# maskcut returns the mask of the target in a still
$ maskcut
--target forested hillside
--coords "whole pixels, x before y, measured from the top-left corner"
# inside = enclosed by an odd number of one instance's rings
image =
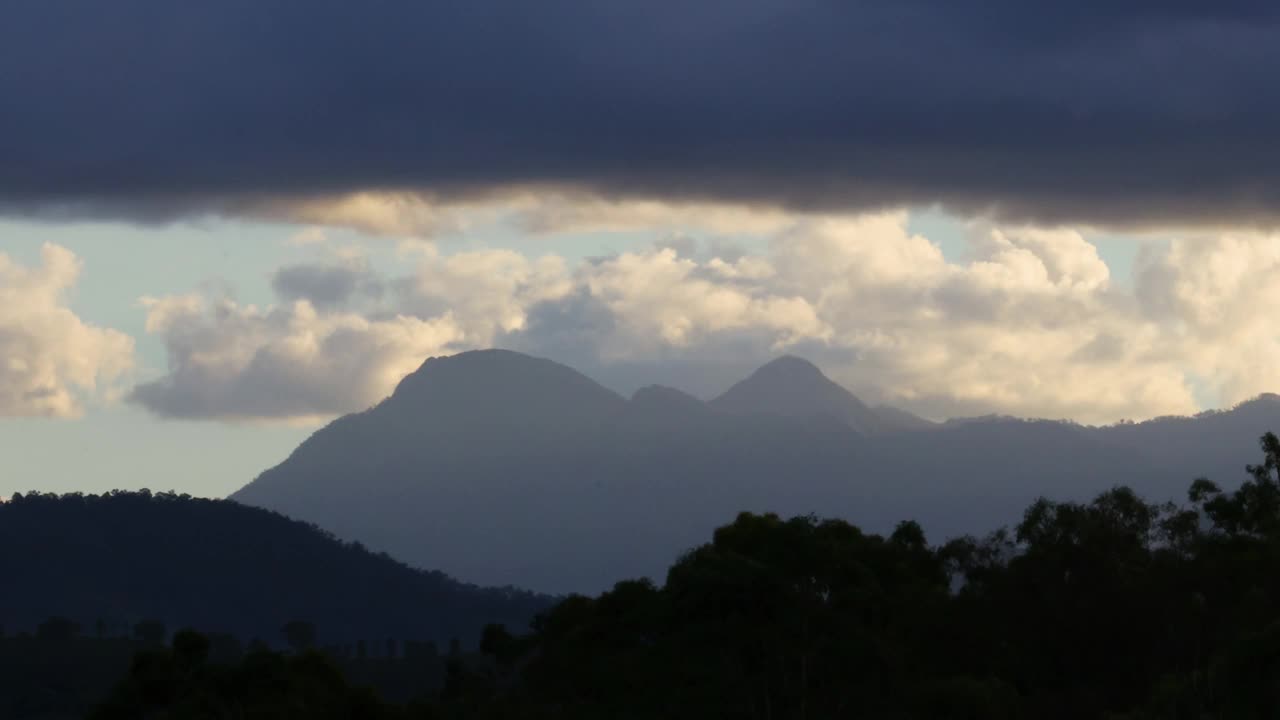
[[[0,576],[5,579],[0,598],[0,624],[11,634],[26,630],[54,615],[76,622],[85,635],[127,635],[140,620],[156,620],[173,629],[186,626],[280,644],[280,627],[295,619],[315,625],[319,643],[344,645],[364,640],[381,644],[386,639],[447,643],[455,636],[472,640],[484,624],[498,619],[522,626],[550,599],[510,588],[482,588],[457,582],[443,573],[413,569],[391,558],[338,540],[323,530],[276,513],[227,501],[142,491],[87,495],[18,494],[0,507]]]

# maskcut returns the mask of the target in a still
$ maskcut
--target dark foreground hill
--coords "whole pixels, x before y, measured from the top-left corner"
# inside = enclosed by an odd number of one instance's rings
[[[422,682],[407,707],[382,704],[338,675],[344,664],[306,653],[283,657],[252,653],[236,666],[205,660],[200,637],[178,636],[169,652],[141,657],[92,720],[131,720],[144,717],[214,717],[203,708],[236,708],[220,717],[323,717],[380,720],[540,720],[759,718],[926,718],[930,720],[1059,720],[1272,719],[1280,705],[1280,587],[1280,440],[1268,433],[1262,441],[1263,458],[1237,490],[1229,493],[1207,481],[1193,481],[1178,504],[1152,504],[1122,486],[1082,503],[1037,502],[1013,516],[1021,521],[980,541],[969,537],[932,545],[918,525],[904,522],[884,537],[840,521],[744,514],[672,564],[660,586],[647,580],[621,582],[597,597],[570,596],[541,617],[530,634],[487,627],[479,646],[482,657],[448,658],[440,684]]]
[[[140,620],[159,620],[171,630],[186,626],[282,644],[281,627],[294,619],[315,624],[320,645],[367,642],[378,648],[387,641],[432,641],[445,648],[453,637],[473,644],[486,622],[509,622],[523,627],[550,599],[514,589],[485,589],[457,582],[444,574],[413,569],[393,559],[338,540],[315,527],[264,510],[226,501],[145,492],[101,495],[18,495],[0,506],[0,623],[9,634],[30,629],[50,616],[62,616],[80,624],[83,635],[127,633]]]
[[[744,511],[839,517],[874,532],[887,532],[898,519],[916,518],[933,537],[988,532],[1041,496],[1077,501],[1122,483],[1155,500],[1178,498],[1189,481],[1202,474],[1229,484],[1241,475],[1240,459],[1254,452],[1252,438],[1280,425],[1280,399],[1268,395],[1228,412],[1099,428],[1060,422],[994,418],[935,424],[891,408],[870,408],[803,359],[775,360],[709,403],[670,388],[648,387],[627,400],[564,365],[511,352],[490,350],[430,359],[377,407],[338,419],[309,438],[289,458],[231,496],[238,501],[285,512],[423,567],[434,567],[471,582],[518,585],[548,592],[598,591],[625,577],[660,577],[664,568],[713,529]]]

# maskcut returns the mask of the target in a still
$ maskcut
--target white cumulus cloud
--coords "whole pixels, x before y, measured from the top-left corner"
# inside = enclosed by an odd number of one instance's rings
[[[197,295],[144,299],[148,314],[146,331],[162,336],[169,356],[169,372],[160,379],[137,386],[130,398],[163,417],[242,419],[323,418],[364,407],[381,397],[428,356],[439,353],[461,338],[461,331],[448,313],[428,320],[402,315],[373,318],[349,312],[323,312],[304,300],[264,309],[224,300],[210,301]]]
[[[150,300],[148,330],[162,338],[169,352],[170,372],[136,390],[133,399],[163,416],[282,418],[322,416],[361,409],[389,394],[400,377],[431,355],[497,345],[553,357],[624,386],[681,377],[680,368],[698,368],[696,393],[722,389],[743,371],[783,351],[806,355],[867,401],[897,404],[932,417],[1000,413],[1096,422],[1195,412],[1206,390],[1225,405],[1280,386],[1280,340],[1269,312],[1280,300],[1280,237],[1260,234],[1181,239],[1146,250],[1133,283],[1117,283],[1088,237],[1070,228],[976,227],[965,258],[948,258],[930,238],[909,232],[904,211],[858,216],[766,216],[742,219],[770,237],[766,249],[750,251],[690,240],[573,263],[556,255],[536,257],[506,249],[443,252],[427,242],[414,247],[415,268],[401,276],[379,275],[364,265],[321,260],[277,276],[280,302],[262,309],[194,296]],[[602,209],[611,222],[649,222],[648,209]],[[361,287],[387,288],[385,293],[356,292]]]
[[[1218,236],[1194,238],[1172,243],[1166,249],[1149,252],[1141,259],[1136,292],[1146,318],[1160,328],[1159,343],[1154,352],[1179,359],[1188,371],[1202,380],[1222,404],[1233,404],[1265,391],[1280,391],[1280,325],[1276,323],[1275,308],[1280,307],[1280,234],[1228,234]]]
[[[119,331],[89,325],[68,308],[66,295],[76,286],[82,265],[73,252],[52,243],[43,245],[40,264],[30,268],[0,252],[0,416],[76,417],[83,413],[85,399],[111,397],[117,381],[133,367],[133,339]]]

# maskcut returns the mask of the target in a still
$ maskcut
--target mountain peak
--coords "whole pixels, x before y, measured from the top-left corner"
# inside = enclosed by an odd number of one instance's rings
[[[830,416],[840,419],[859,432],[871,432],[877,428],[878,423],[873,412],[847,390],[829,379],[812,363],[796,356],[786,355],[769,362],[713,400],[709,405],[720,411],[745,414],[769,414],[790,417]]]
[[[770,414],[791,417],[827,416],[836,418],[862,434],[930,428],[934,424],[898,408],[885,407],[871,408],[843,387],[830,379],[812,362],[793,355],[784,355],[767,363],[709,403],[716,410],[733,413]]]
[[[745,389],[797,392],[828,393],[832,392],[848,394],[847,390],[832,381],[812,362],[794,355],[783,355],[761,366],[747,378],[736,385],[721,397],[727,397],[736,390],[740,392]]]
[[[806,359],[793,355],[783,355],[763,365],[753,373],[753,377],[795,380],[807,380],[831,383],[818,367]]]
[[[631,402],[646,405],[703,405],[698,399],[680,390],[667,386],[654,384],[640,388],[632,395]]]
[[[626,420],[633,429],[655,429],[665,432],[677,432],[689,429],[715,417],[714,413],[704,402],[693,396],[674,388],[658,385],[649,385],[636,391],[628,403],[625,415]]]
[[[512,419],[518,417],[566,417],[598,418],[619,410],[625,402],[621,397],[570,367],[545,359],[507,350],[487,349],[429,358],[414,372],[404,378],[384,405],[414,413],[445,413],[452,418],[482,417]]]
[[[680,390],[666,386],[658,385],[649,385],[638,390],[634,393],[630,401],[630,406],[633,411],[640,411],[648,413],[673,413],[685,415],[699,415],[709,412],[709,408],[699,399]]]
[[[452,355],[428,357],[416,370],[405,376],[397,386],[395,393],[399,393],[404,389],[411,389],[425,377],[430,374],[440,372],[455,372],[462,369],[472,372],[518,372],[548,363],[555,364],[550,361],[513,351],[497,349],[483,349],[460,352]]]

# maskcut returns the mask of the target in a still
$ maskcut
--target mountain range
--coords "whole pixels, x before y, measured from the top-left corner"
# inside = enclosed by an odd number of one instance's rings
[[[983,534],[1007,522],[1037,498],[1084,499],[1115,485],[1128,485],[1152,500],[1180,499],[1193,478],[1207,475],[1228,488],[1244,478],[1244,465],[1256,459],[1258,435],[1280,425],[1280,398],[1267,394],[1228,411],[1100,427],[1054,421],[993,417],[935,423],[893,407],[870,407],[802,358],[779,357],[707,403],[673,388],[649,386],[626,399],[565,365],[508,351],[487,350],[429,359],[378,406],[337,419],[308,438],[286,459],[232,495],[232,499],[302,519],[420,567],[436,568],[472,583],[522,586],[544,592],[595,592],[627,577],[655,576],[708,532],[745,510],[840,517],[880,533],[904,519],[918,520],[934,542],[959,534]]]

